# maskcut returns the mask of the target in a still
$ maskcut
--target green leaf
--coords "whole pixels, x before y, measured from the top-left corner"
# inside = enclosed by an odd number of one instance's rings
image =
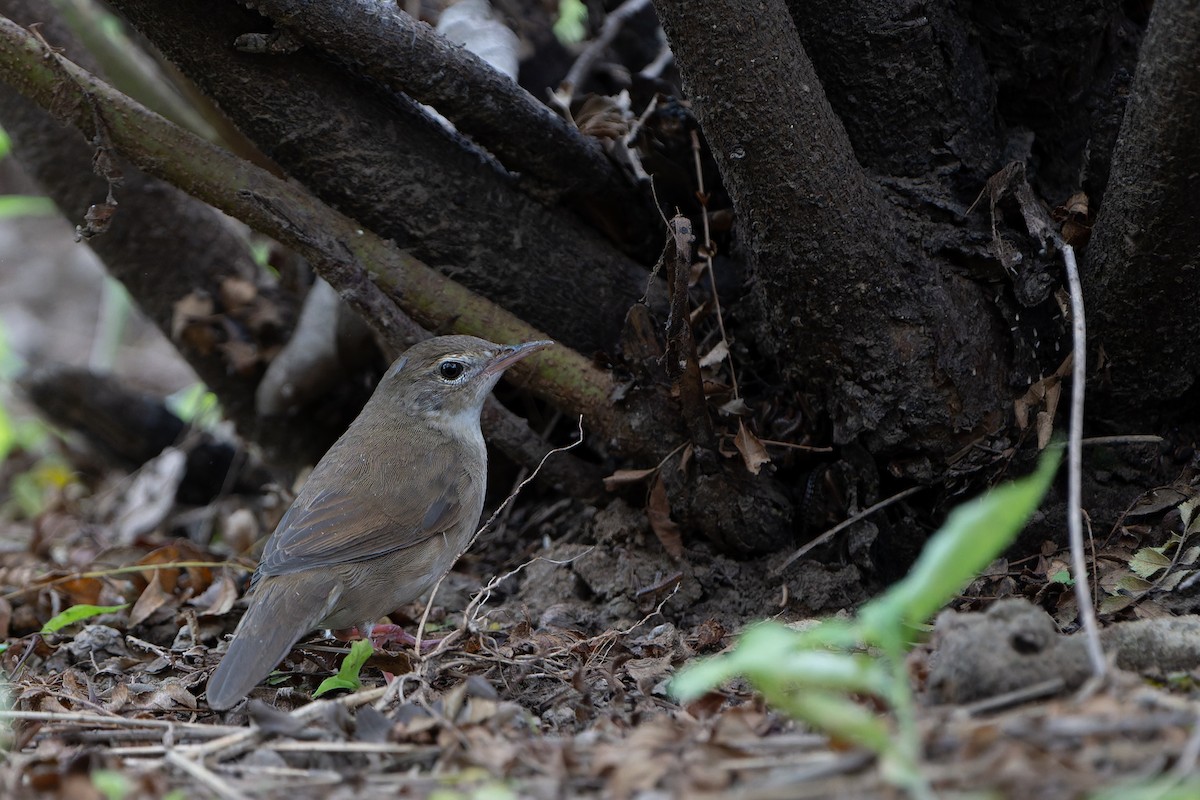
[[[11,140],[3,128],[0,128],[0,158],[6,157],[11,151]]]
[[[859,703],[833,693],[809,692],[799,692],[788,698],[787,702],[777,706],[794,717],[802,720],[825,732],[880,753],[888,752],[893,747],[889,727],[882,718]]]
[[[361,685],[359,674],[363,666],[373,653],[375,649],[369,639],[359,639],[352,644],[349,652],[340,666],[338,674],[323,681],[314,693],[314,699],[330,691],[341,689],[356,691]]]
[[[1197,514],[1197,510],[1200,509],[1200,496],[1195,496],[1180,503],[1178,507],[1184,524],[1185,532],[1188,534],[1195,533],[1200,526],[1200,514]]]
[[[558,40],[564,44],[572,44],[582,41],[586,34],[586,22],[588,18],[588,11],[586,5],[580,0],[559,0],[559,14],[552,30]]]
[[[1110,594],[1102,598],[1099,605],[1098,613],[1104,615],[1116,613],[1125,609],[1134,603],[1134,598],[1127,595]]]
[[[1153,583],[1137,576],[1131,575],[1126,575],[1117,581],[1115,587],[1118,591],[1124,592],[1133,595],[1143,594],[1153,588]]]
[[[210,429],[216,426],[220,421],[222,413],[218,399],[203,383],[197,382],[167,397],[166,402],[171,411],[182,420],[197,428]]]
[[[91,778],[94,788],[108,800],[124,800],[133,790],[133,782],[121,771],[101,769],[91,773]]]
[[[1163,554],[1159,548],[1144,547],[1136,552],[1129,562],[1130,569],[1137,575],[1143,578],[1150,578],[1159,571],[1168,568],[1172,563],[1170,558]]]
[[[56,615],[46,622],[40,633],[44,635],[51,635],[72,624],[101,615],[115,612],[128,607],[129,603],[117,605],[105,606],[82,604],[73,606]]]
[[[1160,592],[1169,592],[1174,591],[1183,580],[1195,573],[1191,570],[1175,570],[1159,579],[1155,588]]]
[[[16,442],[16,432],[12,420],[2,402],[0,402],[0,464],[3,464]]]
[[[28,216],[48,216],[57,215],[58,211],[57,207],[52,200],[47,197],[32,195],[5,195],[0,197],[0,219],[4,219]]]
[[[1074,580],[1067,569],[1061,569],[1048,578],[1051,583],[1059,583],[1068,586],[1074,586]]]
[[[812,648],[811,642],[804,635],[775,622],[763,622],[747,630],[730,653],[696,662],[683,670],[671,683],[671,691],[683,701],[694,699],[737,675],[744,675],[773,702],[785,703],[789,693],[799,687],[817,690],[835,690],[886,696],[890,687],[890,675],[874,660],[864,655],[847,654]]]
[[[1037,508],[1049,487],[1060,462],[1061,448],[1048,448],[1041,458],[1037,470],[1029,476],[997,487],[981,497],[956,508],[949,514],[944,525],[929,541],[907,576],[880,597],[864,606],[860,613],[866,641],[873,643],[891,635],[885,631],[905,625],[914,626],[923,623],[939,610],[1012,543]]]

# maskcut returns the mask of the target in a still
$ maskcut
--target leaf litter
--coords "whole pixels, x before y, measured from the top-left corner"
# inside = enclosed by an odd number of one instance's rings
[[[681,707],[667,691],[668,680],[684,662],[726,649],[749,621],[776,612],[794,620],[855,605],[855,597],[817,591],[821,574],[835,585],[857,579],[803,559],[775,579],[766,579],[769,561],[733,563],[686,539],[653,493],[658,479],[648,469],[614,476],[613,489],[651,485],[651,516],[616,499],[599,512],[572,506],[550,519],[518,504],[480,550],[467,555],[433,604],[429,634],[447,638],[419,656],[410,647],[374,654],[362,668],[360,691],[311,701],[316,684],[337,672],[349,646],[311,635],[254,694],[250,702],[222,716],[206,709],[204,684],[235,624],[247,569],[219,544],[203,545],[167,535],[177,527],[170,513],[155,530],[122,544],[119,524],[95,522],[85,502],[65,503],[52,513],[73,517],[48,548],[37,536],[38,521],[5,523],[6,551],[0,558],[0,621],[7,630],[3,661],[13,707],[4,736],[10,753],[5,796],[99,797],[100,774],[124,775],[128,797],[160,797],[172,790],[223,797],[348,797],[384,791],[420,796],[450,787],[461,795],[503,789],[522,797],[753,796],[893,796],[871,759],[775,713],[740,682]],[[1156,674],[1154,683],[1126,672],[1091,694],[992,700],[994,708],[955,699],[921,709],[926,768],[939,789],[991,787],[1016,797],[1077,796],[1181,755],[1195,736],[1194,667]],[[1197,478],[1186,476],[1132,503],[1096,556],[1101,589],[1129,601],[1107,619],[1150,620],[1165,613],[1195,569]],[[1071,618],[1071,591],[1053,580],[1066,556],[1048,544],[1032,562],[993,564],[956,605],[966,612],[998,594],[1030,597],[1062,619]],[[939,634],[911,657],[910,669],[927,701],[938,696],[924,683],[938,673]],[[96,605],[56,630],[42,632],[48,622],[85,603]],[[531,547],[521,527],[534,518],[548,546]],[[515,562],[525,567],[488,583],[486,577]],[[420,604],[401,610],[400,623],[420,619]],[[967,642],[996,662],[1002,653]],[[1129,579],[1149,582],[1139,591],[1129,590]]]

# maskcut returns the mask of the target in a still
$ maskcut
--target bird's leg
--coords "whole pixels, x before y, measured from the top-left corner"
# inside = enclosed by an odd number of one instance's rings
[[[407,632],[400,626],[392,624],[377,624],[369,623],[355,627],[331,631],[336,640],[349,641],[360,638],[369,638],[376,650],[389,643],[398,643],[412,646],[416,646],[416,638]],[[441,642],[441,638],[427,638],[422,640],[421,645],[422,650],[432,648]]]

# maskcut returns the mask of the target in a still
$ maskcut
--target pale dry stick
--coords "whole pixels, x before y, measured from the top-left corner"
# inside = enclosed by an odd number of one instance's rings
[[[297,788],[310,789],[320,785],[343,784],[347,780],[345,775],[334,770],[324,770],[243,764],[234,765],[219,765],[218,770],[222,772],[235,772],[240,776],[246,778],[272,778],[299,779],[303,782]]]
[[[959,707],[954,713],[966,717],[992,712],[1012,706],[1020,705],[1032,700],[1055,695],[1065,687],[1065,681],[1058,676],[1047,680]]]
[[[201,760],[213,756],[221,758],[237,755],[254,746],[262,734],[261,728],[254,726],[239,729],[234,733],[201,745],[187,745],[176,748],[181,752]],[[350,694],[333,700],[318,700],[291,712],[290,717],[302,723],[318,716],[330,705],[338,704],[353,708],[373,701],[385,692],[384,687]]]
[[[1200,717],[1197,717],[1192,727],[1192,732],[1180,753],[1172,772],[1177,777],[1182,780],[1193,776],[1200,754]]]
[[[711,240],[706,197],[704,188],[699,139],[698,133],[693,129],[691,136],[693,156],[698,184],[698,195],[701,200],[706,270],[711,286],[715,313],[722,341],[726,348],[726,358],[729,364],[732,394],[735,400],[740,397],[735,367],[723,318],[722,310],[718,294],[713,265]]]
[[[609,630],[562,648],[547,653],[542,658],[547,660],[560,656],[568,655],[572,651],[584,647],[594,646],[593,657],[603,658],[615,643],[618,637],[627,636],[638,628],[646,624],[650,619],[661,614],[662,609],[678,592],[682,584],[682,580],[676,584],[671,593],[662,599],[653,610],[628,628],[621,630]]]
[[[764,445],[776,446],[808,452],[819,453],[832,453],[834,448],[827,446],[820,446],[804,445],[772,439],[759,439]]]
[[[199,731],[225,730],[238,731],[243,729],[230,726],[218,726],[209,724],[147,719],[134,719],[122,717],[72,712],[46,712],[0,709],[0,719],[30,720],[63,723],[75,723],[91,725],[109,724],[117,727],[184,730],[195,729]]]
[[[642,165],[640,157],[634,143],[646,121],[656,110],[658,102],[658,95],[655,95],[647,105],[644,111],[632,125],[622,140],[625,152],[628,156],[628,163],[634,173],[635,178],[639,183],[648,182],[655,202],[655,207],[662,217],[661,207],[658,203],[657,196],[654,190],[653,179],[646,171]],[[649,291],[649,282],[646,291],[643,296],[643,302]],[[664,225],[668,224],[664,216]]]
[[[248,796],[233,787],[198,761],[192,760],[184,756],[175,750],[169,750],[164,757],[165,761],[169,764],[176,767],[196,780],[223,800],[243,800]]]
[[[1086,333],[1082,290],[1073,248],[1069,244],[1061,243],[1061,249],[1067,274],[1072,316],[1073,355],[1071,405],[1068,444],[1068,528],[1076,598],[1085,633],[1088,654],[1094,678],[1101,679],[1107,674],[1107,665],[1101,642],[1095,610],[1088,587],[1088,574],[1085,562],[1082,515],[1082,473],[1081,460],[1084,398],[1086,375]]]
[[[576,60],[561,83],[566,93],[565,104],[569,105],[576,89],[589,76],[596,61],[610,44],[627,20],[649,5],[650,0],[626,0],[619,7],[607,15],[601,29],[594,40],[589,43]]]
[[[638,74],[643,78],[652,79],[656,79],[660,77],[667,67],[673,60],[673,54],[668,43],[663,39],[661,48],[658,53],[652,61],[640,70]]]
[[[550,433],[558,423],[562,416],[562,411],[555,410],[550,419],[541,432],[541,437],[543,441],[548,439]],[[518,472],[515,483],[519,486],[529,474],[529,467],[522,466]],[[500,521],[506,524],[509,518],[513,506],[509,505],[504,509],[504,513],[500,516]],[[513,493],[518,489],[514,488]]]
[[[871,506],[861,511],[829,529],[791,554],[782,564],[775,567],[769,572],[773,576],[777,576],[792,563],[803,556],[816,547],[828,541],[838,533],[866,517],[928,487],[916,486],[902,491]]]
[[[403,755],[437,753],[438,747],[431,745],[417,745],[394,743],[316,741],[286,741],[264,742],[257,745],[260,749],[278,752],[309,752],[316,750],[325,753],[344,753],[348,754],[369,753]],[[138,745],[134,746],[120,746],[98,749],[104,755],[123,758],[128,757],[141,757],[164,756],[169,752],[177,752],[184,756],[188,752],[185,748],[162,745]]]
[[[1163,437],[1156,435],[1114,435],[1112,436],[1102,436],[1086,438],[1082,440],[1082,444],[1087,446],[1121,444],[1158,444],[1164,441]]]
[[[550,559],[542,556],[538,556],[525,562],[504,574],[493,578],[477,592],[464,610],[464,628],[468,628],[479,617],[479,612],[490,598],[491,592],[506,580],[520,573],[527,567],[537,562],[542,561],[558,566],[566,566],[591,553],[596,548],[590,547],[584,551],[568,559],[562,560]]]

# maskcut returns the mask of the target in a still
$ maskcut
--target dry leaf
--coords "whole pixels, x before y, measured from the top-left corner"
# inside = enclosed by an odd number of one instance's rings
[[[222,307],[228,311],[236,310],[253,302],[257,296],[257,288],[254,283],[239,277],[231,277],[224,278],[220,284],[219,293]]]
[[[735,438],[734,443],[742,457],[746,467],[751,473],[757,475],[764,464],[770,463],[771,459],[762,442],[739,419],[739,431]]]
[[[197,607],[199,616],[219,616],[228,612],[233,606],[238,596],[237,587],[231,577],[223,573],[200,595],[188,602]]]
[[[658,467],[645,469],[619,469],[609,476],[606,477],[602,480],[607,491],[613,491],[621,486],[638,483],[657,473]]]
[[[186,455],[179,448],[169,447],[139,469],[114,523],[117,542],[128,544],[158,527],[166,518],[174,506],[176,491],[186,472]]]
[[[254,374],[260,362],[260,354],[258,349],[253,343],[235,340],[223,343],[219,347],[228,366],[228,371],[233,374],[249,377]]]
[[[171,327],[171,339],[178,341],[182,339],[186,329],[193,326],[196,322],[209,319],[215,310],[212,299],[205,292],[193,291],[178,301],[174,302]]]
[[[670,517],[670,508],[664,483],[659,475],[651,486],[646,512],[652,529],[667,553],[673,558],[678,559],[683,557],[682,537],[679,527]]]
[[[129,615],[129,627],[134,627],[144,621],[165,604],[173,600],[173,595],[162,588],[161,571],[155,570],[150,581],[137,600]]]
[[[1050,442],[1053,434],[1053,426],[1054,418],[1052,412],[1046,411],[1039,411],[1036,417],[1037,447],[1039,451],[1044,450]]]
[[[716,346],[700,359],[699,364],[701,368],[709,367],[719,363],[725,359],[729,353],[728,344],[724,341],[720,341]]]
[[[719,412],[724,415],[731,415],[744,416],[749,415],[750,411],[743,399],[737,396],[719,407]]]

